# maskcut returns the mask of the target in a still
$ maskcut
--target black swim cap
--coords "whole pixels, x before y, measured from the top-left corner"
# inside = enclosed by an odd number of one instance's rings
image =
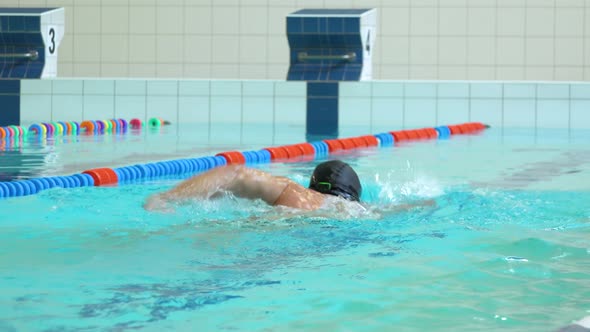
[[[348,164],[339,160],[333,160],[324,162],[316,166],[310,180],[309,188],[318,192],[342,197],[349,200],[355,201],[359,201],[362,192],[362,188],[357,174]]]

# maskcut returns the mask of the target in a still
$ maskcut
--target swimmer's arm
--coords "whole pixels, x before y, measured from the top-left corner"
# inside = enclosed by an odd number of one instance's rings
[[[229,191],[238,197],[253,199],[260,199],[264,201],[268,204],[273,205],[289,185],[295,183],[295,182],[285,177],[278,177],[257,169],[242,167],[238,167],[236,177],[226,186],[225,190]]]
[[[224,192],[230,192],[238,197],[253,199],[261,199],[269,204],[273,204],[285,189],[289,183],[294,182],[286,178],[273,176],[260,170],[249,168],[241,166],[231,165],[216,168],[200,174],[186,180],[170,190],[150,197],[144,206],[147,210],[157,209],[168,202],[175,201],[180,201],[193,198],[204,199],[212,198]]]

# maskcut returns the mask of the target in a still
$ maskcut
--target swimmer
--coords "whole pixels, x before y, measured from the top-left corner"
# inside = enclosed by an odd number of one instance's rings
[[[285,177],[275,176],[260,170],[237,165],[232,165],[215,168],[186,180],[170,190],[150,197],[143,207],[148,210],[170,210],[169,203],[174,202],[180,202],[192,199],[211,199],[228,192],[238,197],[250,199],[260,199],[270,205],[281,206],[310,211],[320,209],[329,195],[345,201],[359,203],[362,189],[357,173],[346,163],[339,160],[332,160],[318,164],[310,178],[309,189]]]
[[[330,160],[317,165],[312,174],[307,188],[286,177],[275,176],[263,171],[239,165],[232,165],[215,168],[186,180],[170,190],[149,197],[143,207],[148,210],[172,211],[171,203],[187,201],[193,199],[210,199],[221,196],[225,193],[230,193],[237,197],[251,199],[259,199],[273,206],[282,206],[300,210],[311,211],[323,208],[351,211],[364,211],[368,210],[360,203],[362,188],[358,175],[351,166],[341,160]],[[434,205],[433,199],[409,204],[402,204],[386,208],[392,212],[410,209],[419,206]]]

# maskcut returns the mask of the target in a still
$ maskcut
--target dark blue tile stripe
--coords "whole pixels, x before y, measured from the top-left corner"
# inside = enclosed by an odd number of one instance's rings
[[[307,98],[306,135],[309,137],[338,137],[338,82],[307,82],[307,88],[308,94]]]
[[[0,95],[19,95],[20,93],[20,80],[0,80]]]
[[[16,125],[20,125],[20,80],[0,80],[0,105],[3,105],[0,108],[0,126]]]
[[[327,97],[336,98],[338,97],[338,83],[329,83],[319,82],[321,83],[307,82],[307,97],[309,98],[318,97],[323,98]]]

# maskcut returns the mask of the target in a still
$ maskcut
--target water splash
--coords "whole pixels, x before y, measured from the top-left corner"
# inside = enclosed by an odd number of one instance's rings
[[[397,203],[409,200],[420,199],[434,198],[444,194],[444,189],[442,184],[436,179],[428,175],[417,173],[410,169],[403,173],[393,170],[384,174],[376,173],[374,177],[374,183],[367,184],[369,191],[368,196],[371,201],[375,200],[379,203]]]

